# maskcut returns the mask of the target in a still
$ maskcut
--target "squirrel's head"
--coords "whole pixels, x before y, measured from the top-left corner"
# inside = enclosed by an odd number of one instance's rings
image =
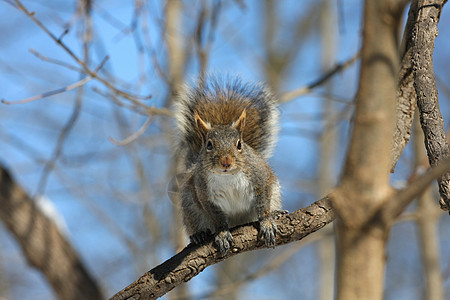
[[[203,140],[202,152],[205,166],[215,173],[226,174],[232,174],[240,170],[238,161],[243,159],[241,157],[244,150],[243,132],[245,124],[246,111],[245,108],[239,118],[230,125],[217,125],[213,126],[208,122],[206,122],[195,112],[195,119],[197,127],[202,136]]]

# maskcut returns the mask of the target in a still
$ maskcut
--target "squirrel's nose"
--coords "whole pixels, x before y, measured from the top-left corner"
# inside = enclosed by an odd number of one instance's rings
[[[223,156],[220,160],[220,165],[221,163],[222,167],[226,169],[230,168],[232,161],[232,160],[231,156],[227,155],[228,156]]]

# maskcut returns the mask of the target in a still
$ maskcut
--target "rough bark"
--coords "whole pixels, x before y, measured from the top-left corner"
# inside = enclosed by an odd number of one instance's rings
[[[60,299],[103,299],[102,292],[79,258],[76,251],[54,223],[37,207],[35,203],[13,179],[7,170],[0,166],[0,218],[19,243],[29,263],[43,273]]]
[[[364,10],[364,24],[359,87],[356,97],[357,98],[353,132],[349,151],[343,172],[342,183],[333,195],[333,205],[336,209],[337,217],[337,230],[338,268],[337,299],[382,299],[385,258],[385,243],[389,230],[389,223],[378,217],[372,217],[385,200],[391,197],[392,190],[389,184],[389,175],[391,160],[391,151],[395,122],[395,104],[399,63],[396,32],[402,9],[396,5],[399,1],[378,1],[366,0]]]
[[[431,167],[435,167],[441,161],[449,157],[449,146],[446,140],[443,123],[443,119],[439,107],[438,97],[433,68],[433,59],[434,41],[438,33],[437,26],[442,8],[446,0],[416,0],[418,11],[412,38],[414,44],[412,57],[414,77],[414,85],[417,96],[417,104],[419,109],[421,126],[425,136],[424,140],[429,162]],[[439,190],[441,197],[441,207],[445,210],[449,210],[450,206],[450,171],[438,178]]]
[[[392,151],[391,172],[394,172],[395,167],[404,149],[409,141],[411,135],[411,131],[416,105],[416,93],[414,87],[414,78],[412,68],[412,33],[416,19],[417,9],[417,4],[414,0],[411,4],[400,50],[401,65],[399,73],[397,93],[396,119],[397,121],[394,133]]]
[[[264,242],[257,239],[257,230],[255,226],[250,225],[235,228],[232,232],[234,239],[234,245],[232,251],[223,257],[220,256],[212,241],[200,246],[189,245],[179,253],[160,265],[151,270],[143,275],[133,283],[112,297],[111,300],[136,299],[154,299],[163,295],[178,285],[189,280],[201,272],[207,267],[239,253],[259,249],[266,248]],[[334,212],[331,207],[329,198],[326,197],[305,208],[286,215],[281,216],[276,222],[278,228],[276,246],[299,240],[316,231],[333,221],[335,217]]]

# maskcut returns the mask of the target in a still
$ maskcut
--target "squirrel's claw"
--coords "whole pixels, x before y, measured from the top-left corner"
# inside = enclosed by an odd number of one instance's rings
[[[233,243],[233,238],[230,232],[231,231],[225,230],[224,231],[220,231],[216,236],[215,238],[215,242],[217,245],[219,249],[221,256],[224,256],[231,247]]]
[[[197,245],[202,244],[211,236],[211,232],[208,230],[206,231],[200,231],[190,236],[190,241],[193,243]]]
[[[272,218],[268,217],[260,221],[260,228],[258,236],[258,239],[264,238],[266,246],[274,248],[273,247],[275,246],[276,238],[275,239],[276,235],[277,228],[275,224],[273,223]]]

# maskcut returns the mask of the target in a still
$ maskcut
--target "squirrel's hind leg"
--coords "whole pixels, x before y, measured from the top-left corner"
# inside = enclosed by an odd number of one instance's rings
[[[183,221],[191,242],[198,245],[202,244],[212,237],[211,229],[213,226],[209,219],[204,217],[205,211],[200,207],[199,207],[195,192],[189,188],[184,188],[182,195],[182,207]]]

